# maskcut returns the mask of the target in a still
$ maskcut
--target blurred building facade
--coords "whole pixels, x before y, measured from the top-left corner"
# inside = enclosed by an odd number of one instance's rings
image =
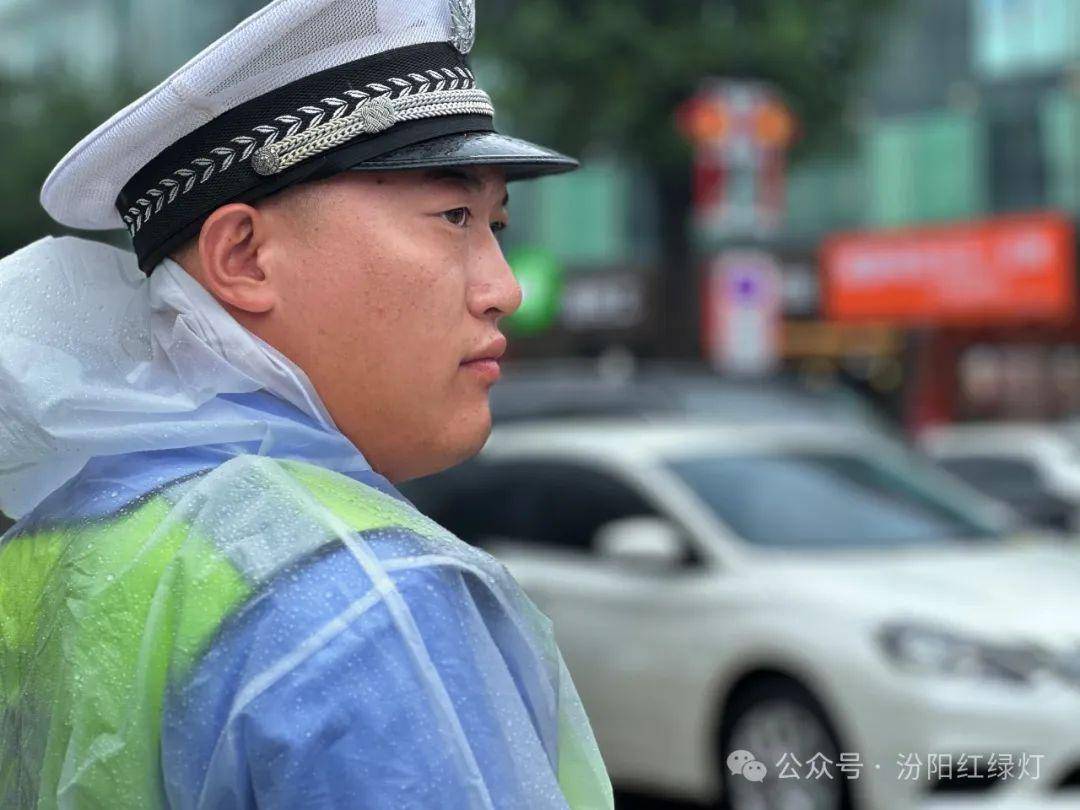
[[[12,77],[38,77],[50,74],[61,74],[91,86],[105,82],[123,81],[126,85],[149,85],[144,76],[156,81],[184,63],[191,56],[262,3],[257,0],[221,0],[200,4],[195,14],[191,2],[177,0],[0,0],[0,72]]]
[[[888,227],[1050,207],[1080,213],[1080,10],[1072,0],[913,0],[898,7],[880,59],[867,76],[866,93],[858,111],[859,148],[851,152],[822,157],[794,170],[790,181],[789,232],[793,238],[813,238],[838,227]]]

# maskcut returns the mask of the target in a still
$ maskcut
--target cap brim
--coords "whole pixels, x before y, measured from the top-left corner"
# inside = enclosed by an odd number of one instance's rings
[[[351,170],[382,171],[467,166],[497,166],[504,169],[507,180],[521,180],[571,171],[579,167],[578,161],[556,151],[519,139],[492,132],[470,132],[440,136],[404,147],[351,166]]]

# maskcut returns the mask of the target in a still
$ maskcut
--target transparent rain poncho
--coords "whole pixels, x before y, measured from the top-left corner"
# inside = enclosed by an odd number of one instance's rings
[[[501,565],[426,519],[375,472],[332,422],[302,371],[235,323],[198,284],[168,260],[147,281],[130,254],[81,239],[43,240],[0,262],[0,508],[21,520],[0,542],[0,806],[7,808],[304,807],[611,808],[611,786],[550,627]]]

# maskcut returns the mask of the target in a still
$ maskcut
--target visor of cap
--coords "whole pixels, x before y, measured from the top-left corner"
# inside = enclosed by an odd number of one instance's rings
[[[476,132],[446,135],[400,148],[391,152],[353,165],[351,170],[380,171],[470,166],[497,166],[504,169],[508,180],[520,180],[567,172],[579,167],[578,161],[566,155],[524,140],[492,132]]]

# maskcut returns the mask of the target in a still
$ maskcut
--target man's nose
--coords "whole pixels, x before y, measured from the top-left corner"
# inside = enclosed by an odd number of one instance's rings
[[[477,317],[498,319],[513,314],[522,304],[522,289],[505,257],[497,240],[493,236],[487,245],[474,282],[471,286],[469,306],[471,312]]]

